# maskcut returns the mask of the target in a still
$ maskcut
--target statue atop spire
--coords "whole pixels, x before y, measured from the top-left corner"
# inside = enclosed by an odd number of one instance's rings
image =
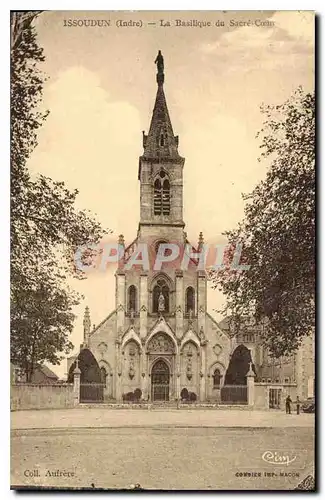
[[[157,73],[156,77],[158,85],[162,85],[164,82],[164,59],[161,53],[161,49],[160,51],[159,49],[158,54],[155,60],[155,64],[157,65]]]
[[[198,250],[201,251],[203,247],[204,243],[203,233],[201,232],[199,233],[198,246]]]

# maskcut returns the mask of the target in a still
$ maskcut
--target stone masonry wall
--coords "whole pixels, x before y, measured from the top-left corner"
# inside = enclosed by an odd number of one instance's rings
[[[53,409],[73,407],[74,402],[73,399],[73,384],[38,385],[32,384],[19,384],[11,386],[11,397],[10,402],[11,410],[19,410],[34,409],[51,408]]]

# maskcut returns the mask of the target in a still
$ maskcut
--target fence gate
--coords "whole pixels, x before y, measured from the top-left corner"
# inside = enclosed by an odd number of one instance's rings
[[[164,360],[158,360],[153,366],[151,374],[151,401],[169,401],[169,381],[170,377],[169,368],[167,364]]]
[[[83,403],[88,403],[103,402],[104,400],[104,388],[105,384],[101,383],[81,383],[80,386],[80,402]]]
[[[247,404],[247,386],[245,385],[224,385],[221,389],[221,402],[227,404]]]
[[[104,390],[105,384],[101,374],[101,371],[97,362],[93,354],[88,348],[83,348],[80,352],[77,359],[72,364],[70,367],[68,377],[68,382],[73,383],[74,377],[74,371],[77,365],[78,360],[78,367],[80,370],[80,402],[85,403],[89,403],[104,402]]]
[[[154,401],[168,401],[169,399],[169,385],[167,384],[154,384],[156,383],[152,384],[152,389],[151,400]]]
[[[270,388],[269,391],[269,408],[278,409],[280,409],[281,405],[281,392],[282,392],[280,388]]]

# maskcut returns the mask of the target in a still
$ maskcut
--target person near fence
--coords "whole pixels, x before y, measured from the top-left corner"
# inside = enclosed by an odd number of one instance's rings
[[[297,415],[301,414],[300,413],[300,408],[301,402],[299,396],[297,396],[296,403],[296,407]]]
[[[292,401],[290,395],[288,395],[286,399],[286,412],[287,414],[291,414],[291,405]]]

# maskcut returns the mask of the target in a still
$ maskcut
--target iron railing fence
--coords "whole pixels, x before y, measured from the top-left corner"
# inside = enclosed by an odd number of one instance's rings
[[[151,391],[151,401],[169,401],[169,384],[152,384]]]
[[[247,399],[247,385],[224,385],[221,389],[220,394],[222,403],[231,404],[247,404],[248,400]]]
[[[105,384],[103,383],[81,383],[80,386],[80,402],[85,403],[103,402],[104,400],[104,390]]]
[[[269,391],[269,408],[275,409],[279,409],[281,408],[281,404],[282,390],[281,388],[270,388]]]

